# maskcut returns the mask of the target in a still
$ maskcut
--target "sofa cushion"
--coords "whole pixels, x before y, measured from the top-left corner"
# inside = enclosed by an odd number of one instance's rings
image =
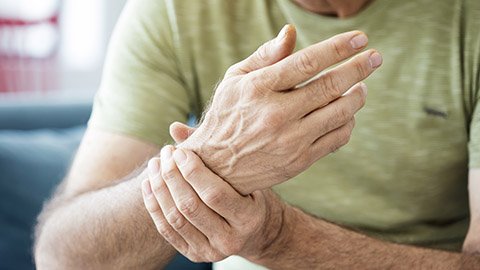
[[[9,131],[0,131],[0,244],[0,269],[34,269],[31,251],[33,227],[37,216],[40,211],[44,201],[48,198],[57,184],[61,181],[71,161],[73,154],[79,143],[85,127],[76,127],[63,130]]]
[[[49,198],[57,184],[61,181],[65,174],[82,137],[84,130],[83,126],[73,128],[52,130],[46,129],[26,131],[0,130],[0,270],[24,270],[35,269],[31,249],[33,242],[33,229],[37,216],[41,210],[44,201]],[[211,264],[195,264],[178,254],[166,268],[168,270],[181,269],[200,270],[211,269]]]

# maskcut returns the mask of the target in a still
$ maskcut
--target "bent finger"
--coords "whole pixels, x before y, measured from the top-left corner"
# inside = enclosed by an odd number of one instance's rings
[[[187,253],[191,250],[199,250],[204,246],[208,245],[208,241],[204,235],[202,234],[192,225],[186,219],[178,210],[159,171],[158,173],[154,173],[155,179],[150,178],[150,183],[157,182],[152,188],[153,193],[159,205],[167,223],[185,240],[189,247]],[[162,151],[161,156],[165,155],[164,151]],[[164,157],[162,157],[162,165],[163,163]]]
[[[183,254],[188,251],[188,245],[184,239],[174,230],[166,220],[162,211],[156,199],[153,194],[149,179],[145,179],[142,183],[142,192],[144,204],[157,230],[167,242],[169,242],[175,249]]]
[[[202,201],[221,216],[225,218],[229,222],[238,220],[245,211],[246,208],[252,205],[248,200],[252,200],[251,196],[242,196],[236,191],[226,182],[206,167],[199,157],[191,151],[184,149],[177,149],[184,152],[186,158],[182,163],[179,159],[176,164],[179,164],[178,168],[186,181],[191,185]]]
[[[196,228],[209,239],[215,239],[220,235],[228,234],[229,227],[227,222],[220,216],[206,205],[198,196],[190,185],[184,178],[177,168],[177,165],[172,157],[170,160],[163,162],[162,171],[164,176],[164,180],[177,208],[184,217]],[[175,160],[182,161],[186,157],[181,150],[177,149],[174,153]]]
[[[350,139],[351,135],[353,129],[356,121],[352,118],[352,119],[342,126],[332,131],[321,137],[315,142],[311,146],[309,152],[311,159],[312,164],[321,158],[331,153],[336,151],[340,148],[348,143]]]
[[[170,135],[174,140],[177,144],[181,143],[190,137],[196,129],[197,128],[190,127],[187,125],[179,122],[175,122],[170,125],[169,130]]]
[[[302,129],[307,131],[307,136],[312,142],[323,136],[329,132],[338,128],[344,125],[351,120],[354,116],[364,105],[366,100],[367,90],[366,85],[362,82],[353,87],[343,96],[325,106],[314,111],[302,119],[300,125]]]
[[[225,77],[229,77],[246,74],[255,70],[274,64],[292,53],[295,46],[296,38],[296,31],[294,25],[285,25],[276,38],[265,43],[261,46],[251,55],[242,61],[234,65],[226,72]]]

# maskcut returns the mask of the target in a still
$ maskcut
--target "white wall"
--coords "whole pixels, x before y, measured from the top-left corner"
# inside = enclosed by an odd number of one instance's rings
[[[100,81],[102,68],[108,42],[115,23],[123,7],[125,0],[64,0],[62,8],[61,27],[62,39],[60,48],[59,57],[61,65],[61,77],[60,88],[63,90],[73,91],[90,96],[98,87]]]

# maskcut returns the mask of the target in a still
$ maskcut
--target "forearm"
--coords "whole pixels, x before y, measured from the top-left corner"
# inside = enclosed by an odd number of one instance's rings
[[[259,257],[250,259],[255,262],[273,269],[474,269],[480,265],[480,257],[463,253],[455,253],[396,244],[377,240],[355,232],[350,231],[339,226],[310,216],[295,208],[288,206],[285,211],[282,232],[275,242]]]
[[[35,253],[36,264],[38,269],[119,269],[132,268],[151,269],[160,267],[168,262],[175,252],[171,247],[158,233],[143,204],[141,189],[141,180],[146,177],[144,172],[140,175],[116,185],[87,193],[66,201],[60,202],[47,216],[37,235]]]

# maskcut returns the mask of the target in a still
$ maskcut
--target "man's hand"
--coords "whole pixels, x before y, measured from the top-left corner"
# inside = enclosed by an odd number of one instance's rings
[[[191,260],[197,262],[212,262],[221,260],[231,255],[238,255],[246,257],[262,254],[279,233],[282,222],[283,204],[271,190],[256,191],[247,196],[241,196],[227,183],[207,168],[200,159],[191,151],[179,149],[175,150],[172,146],[165,146],[161,152],[161,159],[153,158],[149,163],[149,179],[142,183],[144,202],[160,234],[180,252]]]
[[[317,160],[347,143],[354,125],[354,114],[364,105],[366,96],[366,87],[361,81],[371,74],[382,62],[381,55],[374,50],[366,51],[327,71],[326,69],[360,52],[367,44],[367,37],[362,32],[356,31],[341,34],[292,54],[295,43],[296,35],[293,27],[286,25],[277,38],[263,45],[251,56],[230,68],[216,90],[211,105],[198,129],[184,142],[177,147],[192,150],[201,157],[207,166],[242,194],[249,194],[256,190],[261,190],[288,180],[306,169]],[[315,76],[323,72],[318,78],[311,80]]]
[[[218,261],[230,255],[238,255],[248,259],[255,263],[274,269],[478,269],[480,258],[475,253],[478,249],[475,239],[476,229],[470,232],[468,237],[472,240],[463,254],[390,243],[368,237],[308,215],[297,209],[282,202],[270,190],[256,191],[247,196],[241,196],[236,192],[222,179],[209,170],[193,152],[166,146],[161,153],[161,169],[157,157],[149,162],[150,177],[142,183],[144,203],[160,234],[179,251],[193,261]]]

